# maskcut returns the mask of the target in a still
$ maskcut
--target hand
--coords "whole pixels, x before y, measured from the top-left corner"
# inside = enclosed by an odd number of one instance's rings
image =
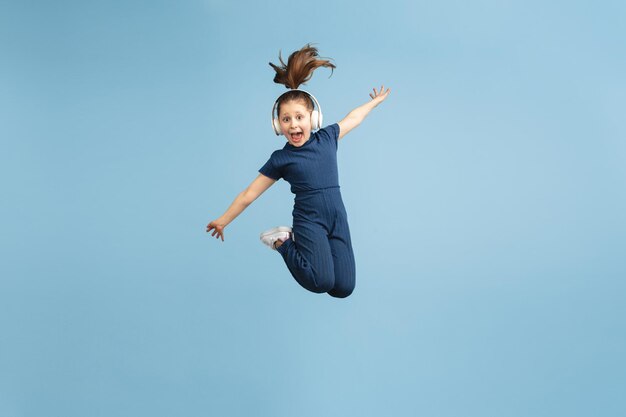
[[[385,85],[381,86],[380,92],[377,92],[376,88],[373,89],[374,93],[370,93],[370,96],[375,103],[377,105],[386,99],[390,92],[390,91],[389,87],[385,92],[384,90],[384,86]]]
[[[225,227],[225,225],[217,222],[218,221],[211,221],[207,226],[207,228],[206,233],[211,232],[212,229],[213,231],[212,236],[217,238],[221,238],[222,241],[224,241],[224,236],[223,231]]]

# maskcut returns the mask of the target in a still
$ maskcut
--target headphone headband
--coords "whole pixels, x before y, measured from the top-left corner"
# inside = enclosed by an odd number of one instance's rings
[[[320,105],[316,98],[310,93],[304,90],[298,89],[292,89],[287,92],[280,95],[276,100],[273,106],[271,118],[272,120],[272,127],[276,135],[281,135],[280,124],[278,120],[278,116],[277,111],[278,104],[281,98],[286,94],[293,91],[299,91],[304,93],[310,97],[314,103],[318,110],[313,110],[311,119],[312,123],[312,128],[315,130],[321,129],[322,119],[322,110]],[[276,113],[276,117],[274,117]]]

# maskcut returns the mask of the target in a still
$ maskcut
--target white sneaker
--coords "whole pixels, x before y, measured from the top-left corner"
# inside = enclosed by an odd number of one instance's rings
[[[278,240],[284,241],[290,238],[292,233],[292,228],[285,226],[277,227],[264,232],[260,236],[260,240],[266,245],[275,251],[276,249],[274,246],[275,242]]]

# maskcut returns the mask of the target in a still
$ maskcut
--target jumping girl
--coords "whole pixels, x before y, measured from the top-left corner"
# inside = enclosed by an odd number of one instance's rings
[[[384,86],[370,94],[371,100],[353,110],[341,121],[322,128],[322,115],[320,106],[314,96],[297,88],[312,77],[313,71],[318,67],[336,68],[329,60],[318,59],[318,52],[316,48],[307,45],[301,49],[291,54],[286,65],[279,53],[280,67],[270,63],[276,73],[274,82],[285,85],[290,91],[283,94],[275,101],[272,113],[272,123],[275,134],[286,136],[287,142],[282,149],[274,151],[269,159],[259,170],[260,174],[244,191],[240,193],[222,216],[208,224],[206,231],[224,242],[224,228],[265,191],[282,177],[291,185],[291,190],[295,195],[293,214],[293,228],[284,226],[272,229],[260,234],[261,242],[280,253],[293,277],[303,288],[316,293],[327,293],[333,297],[344,298],[351,294],[355,286],[355,263],[346,213],[340,193],[336,154],[339,140],[360,124],[373,108],[385,100],[391,89],[384,90]]]

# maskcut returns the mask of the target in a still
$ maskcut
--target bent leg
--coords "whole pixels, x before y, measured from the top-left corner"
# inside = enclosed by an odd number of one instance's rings
[[[293,231],[295,238],[286,240],[277,250],[282,256],[291,274],[301,286],[310,291],[317,293],[323,293],[332,289],[335,284],[335,276],[333,258],[325,229],[315,223],[307,222],[294,222]]]
[[[339,233],[330,237],[329,242],[334,263],[335,283],[334,287],[327,293],[333,297],[342,298],[348,297],[353,291],[355,287],[356,271],[355,261],[349,231],[346,223],[345,228]]]

